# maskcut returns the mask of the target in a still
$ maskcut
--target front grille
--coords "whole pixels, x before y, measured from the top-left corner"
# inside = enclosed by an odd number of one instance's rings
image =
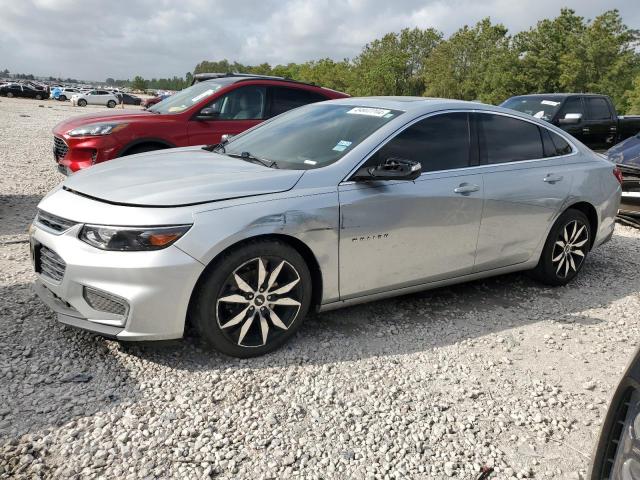
[[[84,298],[91,307],[96,310],[111,313],[116,315],[125,316],[127,312],[128,308],[126,301],[103,291],[89,287],[84,287],[83,294]]]
[[[57,282],[60,282],[64,276],[66,268],[66,264],[58,254],[49,248],[44,246],[40,246],[39,251],[36,257],[37,259],[36,271],[41,274]]]
[[[59,217],[55,215],[46,212],[42,210],[38,210],[37,217],[36,215],[35,223],[54,234],[60,234],[77,224],[77,222]]]
[[[55,161],[58,162],[66,155],[68,151],[68,147],[66,143],[63,139],[54,136],[54,145],[53,149],[54,157]]]

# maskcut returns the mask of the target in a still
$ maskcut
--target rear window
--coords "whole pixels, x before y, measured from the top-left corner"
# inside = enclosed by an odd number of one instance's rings
[[[608,103],[604,98],[596,97],[588,97],[585,99],[589,115],[590,120],[607,120],[612,118]]]

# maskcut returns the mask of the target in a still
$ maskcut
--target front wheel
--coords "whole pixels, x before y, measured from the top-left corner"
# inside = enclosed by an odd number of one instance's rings
[[[537,266],[533,271],[534,277],[543,283],[553,286],[565,285],[575,278],[583,265],[591,246],[591,238],[590,223],[585,214],[578,210],[570,209],[562,214],[553,225],[545,244],[541,257]]]
[[[215,263],[198,289],[192,308],[191,319],[202,338],[220,352],[232,356],[244,358],[262,355],[279,347],[292,337],[301,325],[311,303],[311,275],[303,258],[292,246],[277,240],[258,240],[226,253]]]
[[[112,100],[109,100],[107,104],[107,107],[110,108],[114,108],[116,106],[116,102]]]
[[[86,107],[87,105],[87,101],[83,99],[79,99],[77,103],[79,107]]]
[[[43,97],[41,96],[43,95],[37,94],[35,97],[36,100],[42,100]]]
[[[14,96],[12,92],[9,92],[5,95],[9,98],[12,98]]]
[[[66,101],[67,99],[65,95],[60,95],[58,98],[59,101]]]

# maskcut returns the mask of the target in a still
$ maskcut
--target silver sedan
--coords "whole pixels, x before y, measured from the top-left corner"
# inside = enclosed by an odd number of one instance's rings
[[[180,338],[190,323],[203,339],[225,354],[243,357],[260,355],[281,345],[297,331],[309,310],[323,310],[515,271],[529,271],[544,284],[565,285],[579,273],[590,250],[610,240],[621,195],[620,176],[614,165],[552,125],[513,111],[480,104],[449,100],[399,97],[395,98],[352,98],[304,106],[274,118],[222,144],[158,151],[106,162],[71,176],[42,200],[31,230],[31,249],[37,275],[36,290],[63,323],[122,340],[154,340]]]

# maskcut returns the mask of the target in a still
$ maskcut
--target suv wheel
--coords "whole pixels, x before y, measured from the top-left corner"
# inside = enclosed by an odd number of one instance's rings
[[[87,101],[84,99],[79,99],[77,103],[79,107],[86,107],[87,105]]]
[[[253,241],[224,255],[215,265],[197,291],[191,316],[194,325],[202,338],[220,352],[232,356],[244,358],[258,356],[278,348],[294,335],[302,323],[311,302],[311,278],[309,270],[302,256],[288,244],[274,240]]]
[[[38,100],[42,100],[42,95],[38,94],[36,94],[35,99]]]
[[[14,96],[12,92],[7,92],[6,96],[9,98],[12,98]]]
[[[59,101],[66,101],[67,99],[65,95],[60,95],[58,98]]]
[[[543,283],[554,286],[566,285],[580,272],[591,246],[590,229],[590,223],[585,214],[578,210],[569,209],[560,216],[553,226],[546,241],[539,263],[533,272],[534,276]]]
[[[113,100],[109,100],[107,104],[107,107],[110,108],[114,108],[116,106],[116,102]]]

